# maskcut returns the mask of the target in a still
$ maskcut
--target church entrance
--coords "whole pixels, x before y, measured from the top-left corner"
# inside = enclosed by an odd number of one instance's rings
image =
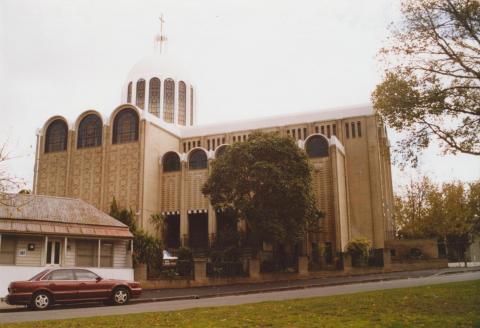
[[[208,213],[192,213],[188,214],[189,230],[189,247],[193,249],[208,249]]]
[[[173,248],[179,248],[180,246],[180,215],[176,214],[174,215],[168,215],[165,217],[166,231],[165,246],[170,249]]]

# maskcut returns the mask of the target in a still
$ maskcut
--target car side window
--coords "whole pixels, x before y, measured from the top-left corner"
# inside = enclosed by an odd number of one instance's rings
[[[63,269],[61,270],[57,270],[53,271],[46,276],[43,280],[74,280],[74,278],[72,270],[69,270]]]
[[[99,276],[90,271],[86,270],[75,270],[76,281],[77,280],[96,280],[98,277]]]

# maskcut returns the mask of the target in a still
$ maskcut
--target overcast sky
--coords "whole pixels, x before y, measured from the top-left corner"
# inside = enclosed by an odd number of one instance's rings
[[[183,71],[188,71],[192,83],[196,86],[199,124],[226,121],[333,107],[368,103],[373,89],[382,76],[375,56],[388,34],[387,25],[399,18],[398,2],[394,0],[316,0],[312,1],[240,0],[127,1],[69,0],[46,1],[34,0],[0,0],[0,142],[8,137],[16,159],[10,162],[10,170],[31,184],[34,164],[35,132],[51,115],[60,114],[73,121],[81,112],[93,108],[107,115],[120,104],[120,92],[130,69],[138,60],[153,53],[153,38],[159,29],[158,17],[163,13],[166,21],[167,53],[176,58]],[[470,156],[440,156],[437,149],[432,149],[422,158],[420,169],[402,172],[395,168],[394,184],[404,183],[412,175],[428,174],[438,181],[480,179],[480,159]],[[396,135],[389,133],[393,143]]]

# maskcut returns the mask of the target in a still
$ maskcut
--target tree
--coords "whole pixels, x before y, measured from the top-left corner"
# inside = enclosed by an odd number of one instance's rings
[[[211,174],[203,187],[202,192],[208,197],[216,210],[232,211],[236,217],[245,219],[248,233],[258,241],[264,241],[274,244],[292,245],[303,238],[308,228],[312,228],[318,221],[320,214],[316,208],[311,179],[311,171],[306,154],[298,148],[292,139],[281,137],[275,134],[253,133],[246,142],[234,143],[218,158],[213,162]]]
[[[403,197],[397,196],[395,218],[397,222],[398,235],[403,238],[436,238],[445,244],[447,256],[453,258],[452,252],[456,253],[456,257],[461,258],[466,262],[466,252],[469,246],[473,241],[473,237],[480,232],[480,181],[467,184],[458,182],[446,183],[440,186],[433,184],[425,178],[418,182],[411,184]]]
[[[438,140],[444,153],[462,153],[480,156],[480,3],[474,0],[404,0],[401,9],[403,20],[400,25],[393,25],[391,43],[379,51],[386,63],[386,71],[383,81],[377,86],[372,95],[374,108],[391,127],[404,133],[404,138],[399,142],[398,153],[405,163],[417,164],[417,156],[420,151],[428,147],[432,140]]]
[[[0,204],[7,206],[19,206],[18,202],[12,202],[12,197],[8,194],[12,192],[12,191],[20,189],[25,186],[25,182],[21,179],[13,175],[8,171],[7,164],[13,157],[11,153],[8,140],[0,144]],[[18,193],[25,194],[27,193],[27,189],[23,189]]]
[[[110,215],[118,220],[128,226],[134,237],[133,244],[133,259],[134,263],[139,263],[146,264],[150,274],[155,274],[159,272],[163,262],[163,246],[161,240],[153,236],[142,230],[137,228],[137,226],[134,214],[132,210],[120,209],[114,197],[110,206]]]

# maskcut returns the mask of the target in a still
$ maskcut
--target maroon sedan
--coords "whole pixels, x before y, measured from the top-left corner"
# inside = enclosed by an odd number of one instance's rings
[[[48,269],[39,273],[27,281],[17,281],[10,283],[8,290],[7,303],[14,305],[26,305],[32,308],[42,310],[54,304],[97,301],[107,301],[119,305],[126,304],[130,298],[136,298],[140,296],[141,292],[140,284],[136,282],[119,280],[103,279],[95,273],[85,269],[65,269]]]

